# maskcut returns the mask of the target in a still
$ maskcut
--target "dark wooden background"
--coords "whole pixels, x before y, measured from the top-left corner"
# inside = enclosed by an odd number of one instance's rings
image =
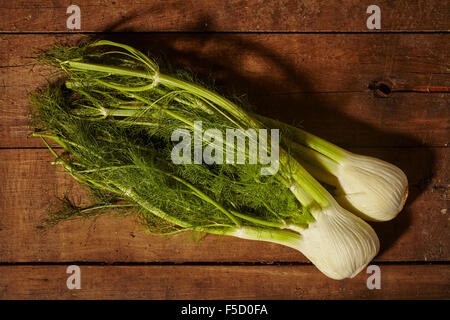
[[[213,74],[219,87],[233,88],[238,93],[246,93],[259,112],[295,124],[301,124],[310,131],[357,152],[378,157],[396,164],[406,172],[410,183],[410,196],[402,213],[393,221],[373,224],[381,241],[381,252],[372,263],[381,267],[381,290],[369,290],[365,284],[369,274],[363,271],[353,279],[338,281],[328,279],[312,266],[302,254],[282,246],[210,235],[198,244],[187,234],[164,238],[147,235],[133,218],[102,217],[95,220],[67,222],[45,231],[35,228],[45,216],[48,203],[68,190],[75,200],[84,202],[84,192],[70,177],[56,173],[50,162],[53,158],[37,138],[28,137],[27,115],[29,111],[28,94],[46,82],[50,74],[32,62],[33,53],[58,41],[74,42],[81,37],[66,27],[68,1],[16,1],[0,0],[0,299],[116,299],[394,299],[450,299],[449,182],[449,93],[394,92],[386,98],[377,98],[369,87],[372,82],[387,79],[412,86],[450,86],[450,22],[450,4],[446,1],[354,1],[207,1],[75,1],[81,8],[81,33],[124,42],[152,52],[163,53],[176,64],[187,66],[205,78]],[[66,267],[72,264],[80,265],[82,290],[69,290],[66,286]],[[368,30],[366,9],[371,3],[381,7],[381,30]]]

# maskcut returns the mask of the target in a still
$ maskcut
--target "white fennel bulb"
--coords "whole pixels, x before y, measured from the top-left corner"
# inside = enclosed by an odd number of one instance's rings
[[[355,277],[375,257],[379,250],[379,240],[374,230],[366,222],[339,206],[336,202],[332,201],[329,207],[322,209],[318,207],[310,211],[316,220],[308,224],[306,228],[293,225],[288,225],[278,230],[263,229],[243,226],[229,230],[226,234],[245,239],[273,242],[287,246],[297,250],[304,254],[320,271],[330,278],[338,280]]]
[[[408,193],[408,183],[407,178],[403,171],[396,166],[376,158],[353,154],[349,154],[344,160],[340,161],[333,173],[338,180],[336,198],[343,206],[368,220],[381,221],[387,221],[393,219],[402,209],[405,203]]]
[[[408,193],[408,183],[407,178],[403,171],[394,165],[376,158],[355,154],[337,146],[306,131],[269,118],[256,115],[261,121],[270,127],[283,129],[291,141],[290,146],[294,156],[316,179],[336,187],[335,198],[342,206],[366,220],[379,221],[387,221],[393,219],[403,209]]]
[[[307,228],[302,230],[298,248],[319,270],[329,277],[338,280],[346,278],[352,278],[362,270],[375,257],[379,250],[379,240],[374,230],[364,221],[341,207],[337,203],[333,203],[328,208],[317,210],[310,210],[316,221],[309,224]]]

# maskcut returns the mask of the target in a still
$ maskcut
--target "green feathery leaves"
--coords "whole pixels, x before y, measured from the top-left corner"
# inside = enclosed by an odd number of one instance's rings
[[[57,46],[40,55],[39,59],[59,68],[65,73],[65,79],[37,92],[31,97],[35,107],[32,123],[35,135],[41,137],[57,159],[56,163],[63,166],[66,172],[90,188],[100,201],[90,208],[79,208],[66,201],[52,221],[57,222],[68,218],[93,216],[103,212],[102,208],[132,208],[139,215],[144,226],[154,233],[171,233],[183,230],[200,230],[204,231],[241,225],[264,227],[289,224],[306,225],[314,219],[301,205],[282,181],[281,175],[265,176],[260,175],[261,164],[174,164],[171,159],[171,152],[175,144],[171,140],[172,131],[182,128],[193,133],[193,121],[202,121],[203,131],[212,128],[220,130],[225,137],[225,130],[246,126],[238,112],[224,110],[218,105],[192,91],[162,83],[158,65],[149,58],[131,47],[103,41],[95,44],[76,47]],[[189,73],[177,71],[171,77],[194,79]],[[63,148],[63,152],[49,147],[48,140],[52,140]],[[113,50],[103,50],[105,45],[114,46]],[[203,141],[203,148],[209,142]]]

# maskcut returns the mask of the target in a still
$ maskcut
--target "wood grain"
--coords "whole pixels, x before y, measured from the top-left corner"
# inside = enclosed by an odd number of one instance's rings
[[[405,266],[381,265],[381,289],[368,290],[366,283],[369,275],[363,272],[352,279],[337,281],[325,277],[312,266],[305,265],[291,266],[286,264],[276,266],[81,266],[81,289],[68,290],[66,286],[67,277],[66,266],[0,266],[0,299],[152,299],[231,299],[235,300],[260,299],[264,300],[277,299],[287,300],[304,299],[422,299],[450,298],[450,267],[446,265],[421,265]]]
[[[366,27],[366,21],[369,16],[365,11],[374,2],[353,0],[335,1],[303,1],[285,0],[273,2],[260,0],[209,1],[205,0],[188,1],[174,0],[160,2],[156,1],[123,1],[113,0],[99,1],[80,0],[75,3],[81,8],[81,32],[96,31],[130,31],[141,32],[145,31],[234,32],[238,31],[253,32],[281,31],[288,32],[374,32]],[[66,14],[66,8],[73,3],[67,0],[49,1],[44,0],[22,1],[1,0],[0,5],[2,15],[0,22],[0,32],[69,32],[65,23],[70,14]],[[435,0],[423,1],[396,1],[380,0],[375,3],[381,8],[381,31],[448,31],[450,27],[448,19],[450,11],[448,2]]]
[[[0,240],[0,262],[68,262],[72,261],[113,262],[308,262],[302,254],[292,249],[273,244],[209,235],[197,244],[188,234],[166,237],[151,236],[142,229],[134,218],[122,218],[106,216],[91,220],[81,220],[65,222],[45,231],[36,228],[46,216],[48,206],[55,196],[62,196],[68,189],[71,198],[78,204],[88,204],[89,197],[70,176],[55,173],[55,168],[49,164],[53,159],[49,151],[40,149],[10,150],[0,150]],[[377,149],[355,149],[354,151],[382,158],[401,167],[408,176],[410,184],[410,195],[405,210],[393,221],[373,224],[381,242],[381,252],[375,261],[450,261],[450,251],[448,207],[450,181],[447,165],[450,159],[449,148],[416,149],[412,148],[399,149],[395,148]]]
[[[411,86],[450,86],[449,58],[450,46],[450,2],[436,0],[402,1],[304,1],[284,0],[273,2],[258,0],[211,1],[207,0],[185,1],[178,0],[158,1],[80,0],[75,3],[81,7],[81,32],[91,33],[92,37],[124,42],[149,52],[164,55],[177,66],[187,67],[205,79],[212,73],[219,91],[227,93],[227,88],[239,95],[245,94],[260,113],[306,127],[310,131],[359,153],[375,156],[398,165],[407,174],[410,184],[410,194],[405,210],[393,221],[373,224],[381,241],[381,251],[373,263],[381,265],[382,290],[368,290],[366,285],[367,273],[361,272],[356,278],[339,281],[327,279],[297,251],[274,244],[208,235],[200,242],[194,241],[190,233],[164,238],[151,236],[141,228],[133,217],[121,218],[110,215],[91,220],[70,221],[46,230],[36,229],[45,216],[51,200],[69,190],[73,200],[80,204],[88,203],[88,193],[67,175],[57,174],[49,162],[54,159],[37,138],[28,138],[28,94],[55,78],[49,70],[34,64],[32,58],[36,50],[48,47],[56,41],[74,43],[81,37],[66,28],[66,9],[73,1],[54,0],[9,1],[0,0],[0,299],[450,299],[450,249],[448,205],[450,199],[449,148],[449,94],[394,93],[384,99],[375,97],[369,86],[372,82],[386,79]],[[66,286],[66,265],[78,262],[82,270],[82,290],[68,290]],[[366,28],[366,7],[376,3],[381,9],[381,30],[373,31]]]
[[[206,78],[210,72],[216,77],[219,90],[232,89],[239,94],[247,94],[250,102],[257,106],[258,112],[292,123],[301,124],[313,132],[343,146],[362,147],[409,146],[447,146],[449,141],[449,94],[393,93],[389,99],[376,98],[368,86],[375,80],[390,78],[406,81],[412,85],[450,85],[450,78],[446,63],[450,49],[450,34],[404,35],[393,34],[380,37],[373,34],[328,35],[318,34],[270,34],[248,35],[220,34],[211,35],[193,34],[163,34],[153,35],[120,34],[107,36],[112,40],[123,41],[153,52],[165,52],[174,64],[189,68]],[[27,116],[30,107],[27,95],[46,83],[51,76],[49,71],[33,64],[31,58],[36,50],[47,47],[56,41],[75,41],[79,36],[55,35],[2,35],[0,55],[0,111],[2,115],[2,124],[0,128],[0,147],[30,147],[41,146],[37,139],[25,139],[28,133]]]

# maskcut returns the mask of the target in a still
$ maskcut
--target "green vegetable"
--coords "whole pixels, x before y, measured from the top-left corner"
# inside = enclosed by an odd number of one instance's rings
[[[301,129],[293,127],[275,120],[254,115],[269,126],[283,128],[293,142],[291,148],[294,156],[301,160],[302,165],[308,169],[317,179],[335,187],[335,197],[340,204],[349,210],[367,220],[380,221],[387,221],[393,219],[403,209],[408,193],[408,179],[401,169],[391,164],[376,158],[355,154],[341,148],[325,140],[315,136]]]
[[[169,234],[190,230],[240,237],[246,239],[274,242],[297,249],[307,256],[324,274],[335,279],[354,277],[379,251],[379,242],[376,234],[368,224],[340,206],[330,193],[289,153],[291,142],[288,138],[281,141],[281,148],[276,149],[269,145],[259,149],[269,156],[279,155],[274,167],[267,168],[260,163],[227,163],[223,164],[183,163],[175,164],[171,157],[175,144],[172,140],[174,131],[182,129],[189,134],[192,144],[198,143],[196,131],[201,120],[201,140],[202,150],[213,145],[225,154],[227,148],[213,139],[211,132],[221,133],[223,137],[229,129],[255,130],[256,136],[248,135],[249,143],[262,139],[265,126],[258,118],[247,111],[236,101],[228,99],[199,83],[184,72],[162,72],[158,64],[139,51],[126,45],[103,40],[89,45],[73,47],[57,46],[41,55],[41,59],[64,71],[65,81],[38,92],[32,97],[36,110],[34,120],[34,135],[41,137],[68,174],[89,187],[100,202],[87,212],[92,215],[92,210],[126,205],[133,206],[147,229],[152,233]],[[69,215],[65,212],[63,216],[85,216],[86,209],[73,210],[73,205]],[[65,150],[60,154],[46,142],[50,138]],[[252,156],[252,151],[236,149],[248,161]]]

